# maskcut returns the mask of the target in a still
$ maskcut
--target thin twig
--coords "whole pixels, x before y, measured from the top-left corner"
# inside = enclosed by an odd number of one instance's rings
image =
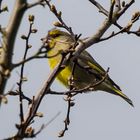
[[[8,7],[6,6],[2,7],[2,1],[4,0],[0,0],[0,14],[3,12],[8,11]]]
[[[85,92],[90,91],[94,91],[95,87],[102,83],[108,76],[109,68],[108,68],[104,75],[105,76],[102,76],[101,80],[97,81],[96,83],[92,84],[80,89],[73,89],[68,91],[62,92],[60,92],[49,90],[49,94],[56,95],[62,95],[60,96],[65,95],[69,95],[71,92],[72,96],[78,95],[76,94]],[[72,94],[73,93],[75,94]]]
[[[63,137],[65,133],[68,129],[68,125],[70,124],[70,115],[71,107],[73,107],[72,102],[72,98],[71,100],[72,96],[72,92],[69,92],[67,95],[66,99],[64,100],[67,101],[67,110],[66,119],[64,121],[64,129],[59,133],[59,137]],[[70,79],[68,79],[68,82],[70,91],[74,90],[75,89],[74,84],[74,76],[76,65],[76,61],[74,61],[72,67],[72,69]]]
[[[73,32],[71,27],[67,26],[67,25],[62,18],[62,14],[60,10],[59,13],[56,8],[53,4],[51,6],[50,1],[51,0],[45,0],[45,1],[49,8],[52,13],[53,11],[53,13],[57,18],[61,24],[61,27],[65,28],[72,36],[74,38],[75,38],[75,34]]]
[[[46,5],[45,0],[37,0],[39,1],[29,4],[28,2],[27,7],[28,9],[34,7],[38,5],[40,5],[44,7]]]
[[[41,51],[43,50],[40,51],[40,48],[35,54],[27,58],[26,59],[14,64],[12,64],[11,69],[13,69],[17,67],[18,67],[24,63],[30,62],[31,60],[36,59],[50,58],[52,58],[60,54],[60,52],[57,53],[51,56],[47,56],[47,52],[48,50]]]
[[[79,45],[77,45],[76,50],[74,54],[73,60],[74,59],[76,59],[82,51],[86,49],[92,45],[96,43],[99,43],[101,38],[104,34],[111,26],[112,24],[117,22],[118,20],[125,12],[134,2],[134,0],[132,0],[126,5],[127,6],[123,8],[122,12],[120,12],[113,14],[112,21],[114,22],[111,22],[107,19],[106,18],[103,24],[102,24],[95,34],[90,37],[87,39],[82,42],[84,43],[79,43]]]
[[[121,33],[126,33],[131,34],[129,33],[134,34],[136,34],[134,35],[140,36],[140,32],[139,29],[136,31],[130,31],[131,28],[136,21],[139,20],[140,14],[140,12],[138,12],[134,13],[134,15],[132,17],[131,21],[129,21],[129,23],[124,27],[120,27],[120,30],[119,31],[115,33],[116,32],[112,32],[111,35],[107,36],[109,37],[101,38],[100,41],[104,41],[116,36],[117,35]]]
[[[65,99],[67,102],[67,112],[66,117],[64,121],[64,129],[60,131],[58,137],[63,137],[65,133],[68,129],[68,125],[70,124],[70,117],[71,103],[72,99],[70,98],[73,96],[67,95],[67,98]]]
[[[109,0],[111,1],[110,7],[108,19],[111,23],[112,22],[112,18],[114,9],[115,4],[115,0],[112,1],[113,0]]]
[[[52,123],[60,114],[62,112],[59,112],[52,118],[51,119],[48,123],[42,125],[40,129],[32,136],[35,137],[40,133],[43,131],[41,130],[44,130],[47,126],[48,128],[48,125]]]
[[[0,0],[0,10],[1,8],[2,0]]]
[[[94,0],[89,0],[90,2],[96,6],[99,10],[99,12],[103,13],[104,15],[108,16],[109,13],[101,4]]]
[[[104,82],[104,81],[108,76],[108,74],[109,68],[108,68],[105,74],[100,81],[99,81],[94,84],[88,86],[82,89],[78,89],[78,90],[73,89],[67,92],[63,93],[61,93],[61,95],[65,95],[66,93],[67,97],[65,100],[68,102],[67,112],[66,119],[64,121],[64,125],[65,123],[64,129],[59,133],[59,137],[63,137],[65,133],[68,129],[68,125],[70,124],[70,111],[72,106],[73,108],[74,102],[71,102],[74,100],[70,99],[74,96],[75,96],[80,93],[87,91],[94,91],[95,87],[99,85],[103,82]],[[57,95],[60,95],[58,92]],[[53,93],[53,92],[49,91],[52,93]],[[56,95],[56,92],[54,92],[55,93]]]
[[[36,115],[38,109],[43,98],[49,90],[51,85],[55,78],[58,73],[63,69],[64,69],[64,66],[67,60],[66,58],[65,60],[65,57],[69,52],[65,53],[62,54],[62,58],[61,60],[56,67],[53,72],[49,77],[49,78],[45,83],[41,90],[40,91],[37,95],[37,96],[33,98],[32,103],[24,120],[24,124],[23,122],[21,126],[18,131],[18,133],[14,136],[17,137],[28,137],[28,134],[26,134],[26,130],[29,126],[33,120]]]
[[[121,9],[121,7],[120,0],[116,0],[115,3],[116,7],[115,12],[119,12],[120,15],[120,12],[122,16],[122,13],[126,11],[126,10],[136,1],[132,0],[127,4],[125,4],[125,7]],[[102,13],[106,16],[108,17],[109,13],[107,10],[105,10],[101,4],[94,0],[88,0],[97,7],[101,13]],[[136,31],[127,31],[128,34],[133,34],[139,36],[140,36],[140,33]],[[125,27],[120,26],[117,22],[116,20],[115,22],[112,23],[121,30]]]
[[[19,94],[20,108],[20,115],[21,123],[20,121],[21,125],[24,121],[23,106],[23,96],[22,87],[24,80],[23,81],[24,77],[24,71],[25,63],[22,63],[20,73],[20,80],[18,84],[19,88],[19,92],[18,90]],[[29,49],[29,39],[32,32],[33,21],[32,23],[31,21],[28,34],[26,38],[26,45],[25,52],[23,58],[23,60],[25,60],[27,56],[27,53]]]
[[[115,11],[116,13],[120,11],[121,9],[121,7],[120,0],[111,0],[115,2]]]
[[[27,58],[26,59],[14,64],[12,64],[11,69],[13,69],[23,64],[24,63],[28,62],[34,59],[47,58],[48,58],[46,55],[47,51],[41,51],[40,53],[40,48],[35,54]]]
[[[130,6],[136,1],[134,0],[130,0],[130,2],[125,5],[118,13],[119,17],[120,16],[125,13]]]

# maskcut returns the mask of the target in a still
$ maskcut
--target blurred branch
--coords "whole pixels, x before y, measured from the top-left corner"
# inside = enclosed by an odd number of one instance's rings
[[[0,94],[4,94],[4,92],[8,78],[9,78],[11,71],[13,68],[12,62],[14,46],[15,41],[20,24],[22,20],[22,18],[24,14],[27,9],[33,7],[37,5],[41,5],[44,6],[44,0],[40,0],[37,2],[31,3],[33,4],[29,4],[28,5],[27,0],[16,0],[14,5],[13,12],[12,10],[11,15],[8,24],[6,28],[2,28],[1,30],[2,36],[2,44],[0,52]],[[0,7],[1,5],[2,0],[0,2]],[[5,6],[4,10],[7,9]],[[1,102],[1,97],[0,99],[0,104]],[[7,73],[8,71],[8,75]]]
[[[8,11],[8,7],[6,6],[2,7],[2,0],[0,0],[0,14],[3,12]]]
[[[11,13],[11,14],[8,25],[7,26],[4,30],[3,28],[2,45],[0,57],[0,68],[1,72],[0,77],[0,94],[3,94],[5,89],[5,88],[8,78],[7,76],[10,76],[10,69],[12,62],[13,52],[15,39],[21,22],[23,16],[26,9],[26,0],[16,0],[15,3],[13,10]],[[6,71],[8,71],[9,69],[9,73],[6,77],[5,72]],[[1,98],[0,101],[1,103]]]
[[[0,0],[0,8],[1,10],[2,1],[3,0]]]
[[[114,13],[115,0],[109,0],[111,1],[109,13],[108,18],[109,21],[112,22],[113,13]]]
[[[109,0],[115,3],[115,12],[117,12],[121,10],[121,6],[120,2],[121,4],[120,0]]]
[[[109,13],[101,4],[94,0],[89,0],[90,2],[96,6],[99,10],[99,12],[103,13],[104,15],[108,16]]]
[[[129,7],[136,1],[134,0],[129,0],[131,1],[126,4],[125,5],[118,13],[118,15],[119,17],[126,12]]]
[[[34,7],[38,5],[40,5],[44,7],[46,5],[45,0],[37,0],[39,1],[29,4],[28,2],[27,7],[28,9]]]

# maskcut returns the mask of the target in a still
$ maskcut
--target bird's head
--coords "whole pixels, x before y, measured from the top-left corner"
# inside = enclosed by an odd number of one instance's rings
[[[49,31],[48,32],[48,39],[51,39],[54,38],[52,39],[62,36],[70,35],[69,34],[56,28],[54,28]]]

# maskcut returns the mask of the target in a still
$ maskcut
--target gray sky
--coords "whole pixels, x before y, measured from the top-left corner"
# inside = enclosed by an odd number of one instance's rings
[[[134,102],[134,109],[132,107],[119,97],[99,91],[88,94],[78,95],[75,99],[75,105],[72,109],[70,114],[71,122],[68,130],[62,140],[80,139],[81,140],[89,139],[104,140],[136,140],[140,138],[140,124],[139,120],[140,116],[140,95],[139,90],[140,82],[140,45],[139,47],[140,38],[132,35],[123,34],[101,43],[92,46],[88,49],[94,58],[106,69],[110,67],[109,75],[121,88],[126,95]],[[59,10],[63,11],[63,16],[67,24],[72,27],[74,32],[78,34],[82,33],[83,38],[94,34],[105,18],[102,14],[98,13],[98,10],[87,0],[70,0],[72,1],[60,0],[57,1],[53,0],[51,1],[56,4]],[[67,105],[62,96],[50,96],[45,97],[42,103],[39,111],[43,112],[44,117],[40,119],[35,119],[34,127],[39,128],[40,124],[46,123],[59,112],[61,113],[52,123],[37,136],[36,140],[49,139],[58,140],[58,132],[62,130],[64,126],[63,120],[65,119],[66,109]],[[37,50],[41,43],[40,39],[46,35],[48,30],[52,28],[52,22],[56,20],[55,16],[51,14],[47,8],[36,7],[26,12],[18,34],[14,59],[15,62],[19,61],[23,52],[22,48],[24,48],[25,44],[20,38],[21,34],[26,34],[28,30],[28,21],[27,19],[29,14],[35,14],[35,26],[38,30],[38,34],[32,36],[30,42],[33,46],[32,51],[28,53],[30,54]],[[44,81],[47,79],[50,72],[47,60],[36,60],[27,64],[25,74],[28,78],[28,82],[24,86],[24,92],[31,97],[38,92]],[[19,113],[19,105],[17,97],[10,97],[8,105],[3,105],[0,111],[1,118],[0,121],[0,139],[16,132],[15,125],[19,119],[18,115]],[[140,9],[140,1],[137,0],[133,6],[128,11],[118,22],[125,26],[131,17],[132,13]],[[19,69],[16,69],[12,75],[7,87],[7,90],[12,89],[16,84],[19,78],[18,73]],[[66,89],[56,81],[52,88],[61,91]],[[8,18],[4,18],[9,14],[0,15],[0,22],[4,25]],[[101,0],[100,1],[103,5],[108,8],[109,0],[105,2]],[[5,0],[9,6],[9,10],[11,10],[12,2]],[[108,31],[108,35],[112,31],[117,29],[113,27]],[[140,22],[138,22],[134,28],[135,29],[139,28]]]

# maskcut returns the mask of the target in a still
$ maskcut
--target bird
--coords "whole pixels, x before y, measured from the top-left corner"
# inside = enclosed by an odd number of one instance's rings
[[[97,63],[95,59],[85,50],[81,52],[76,61],[74,61],[71,59],[67,62],[65,68],[60,71],[56,77],[66,88],[70,89],[70,87],[69,80],[71,76],[73,77],[72,81],[74,89],[79,90],[88,87],[93,87],[92,90],[95,91],[104,91],[104,92],[119,96],[125,100],[127,102],[133,107],[134,106],[132,100],[127,97],[121,90],[119,86],[112,80],[108,74],[107,74],[106,78],[105,76],[106,72],[101,65]],[[47,37],[47,45],[48,49],[47,54],[50,68],[53,70],[58,64],[62,59],[62,52],[65,52],[73,48],[74,48],[75,42],[75,38],[69,33],[65,31],[63,31],[57,28],[52,28],[54,29],[49,30],[46,39]],[[105,78],[106,79],[102,80],[104,76]],[[90,92],[90,88],[89,88],[89,92]],[[98,83],[99,82],[99,84],[95,84]]]

